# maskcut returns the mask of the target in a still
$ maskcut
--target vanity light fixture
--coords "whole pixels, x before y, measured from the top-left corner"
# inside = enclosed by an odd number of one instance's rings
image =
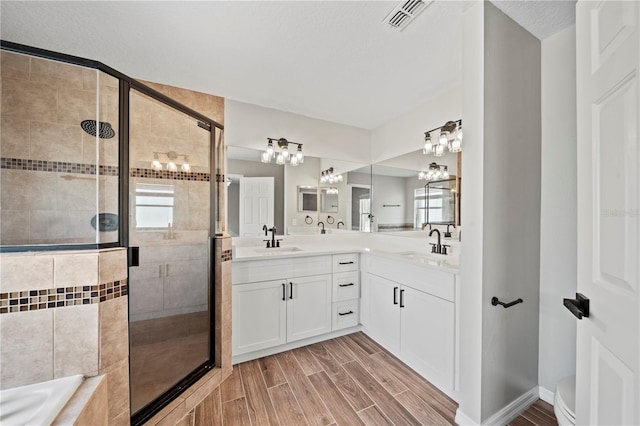
[[[331,195],[338,194],[338,188],[334,187],[330,187],[325,190],[325,192],[326,194]],[[332,223],[331,221],[330,223]]]
[[[304,156],[302,152],[302,144],[290,141],[284,138],[274,139],[276,138],[267,138],[267,146],[261,157],[261,161],[264,163],[270,163],[274,158],[276,163],[276,164],[283,165],[288,161],[291,166],[297,166],[304,163]],[[296,152],[289,152],[289,146],[291,144],[298,146]],[[276,152],[274,148],[274,143],[275,141],[281,150],[280,152]]]
[[[447,148],[449,152],[454,153],[461,152],[462,148],[461,148],[463,136],[462,129],[462,120],[460,119],[456,121],[449,121],[442,126],[431,130],[425,133],[423,150],[423,154],[428,155],[433,155],[437,157],[444,156],[446,152],[444,148]],[[438,131],[438,137],[436,141],[434,141],[431,134]]]
[[[178,163],[182,172],[190,172],[191,168],[189,162],[188,156],[184,154],[180,154],[174,151],[169,151],[167,152],[153,152],[153,160],[150,166],[155,170],[166,170],[174,172],[178,171]],[[181,163],[178,161],[181,156],[184,160]],[[161,157],[165,161],[161,161]]]
[[[424,171],[420,171],[418,174],[418,179],[422,180],[433,181],[437,180],[448,179],[449,177],[448,167],[445,165],[440,165],[433,162],[429,164],[428,170]]]
[[[331,184],[344,181],[343,180],[343,176],[340,174],[335,174],[334,171],[333,167],[330,167],[330,168],[321,172],[320,182],[323,183],[329,183]]]

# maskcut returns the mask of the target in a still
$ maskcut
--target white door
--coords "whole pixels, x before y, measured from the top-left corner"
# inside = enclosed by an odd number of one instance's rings
[[[578,292],[590,299],[590,316],[578,321],[576,375],[576,420],[577,424],[640,425],[640,358],[639,241],[640,223],[638,169],[640,165],[638,144],[639,118],[638,108],[639,38],[638,26],[640,3],[633,1],[606,1],[600,2],[580,1],[577,5],[576,35],[577,45],[577,101],[578,235],[577,270]]]
[[[258,236],[263,235],[263,226],[266,225],[270,228],[274,225],[274,177],[242,177],[239,183],[239,236]]]
[[[287,283],[287,342],[290,342],[330,332],[332,323],[332,274],[321,275],[290,279]]]
[[[440,298],[402,285],[400,298],[401,328],[401,352],[403,361],[437,386],[447,389],[453,389],[454,369],[454,306],[452,302]]]
[[[400,313],[399,309],[400,291],[400,284],[369,273],[368,278],[369,293],[368,320],[367,333],[377,342],[394,354],[398,354],[400,349]]]
[[[279,345],[286,343],[286,283],[283,279],[256,283],[237,285],[232,286],[232,355],[234,356]]]

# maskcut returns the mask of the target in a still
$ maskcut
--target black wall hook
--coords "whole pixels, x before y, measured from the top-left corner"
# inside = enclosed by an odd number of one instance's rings
[[[496,297],[492,297],[491,302],[493,306],[501,305],[505,308],[508,308],[517,304],[522,303],[523,303],[523,299],[519,298],[509,303],[502,302]]]

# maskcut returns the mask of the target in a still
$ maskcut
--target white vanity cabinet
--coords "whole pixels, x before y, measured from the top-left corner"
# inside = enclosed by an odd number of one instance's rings
[[[332,263],[331,255],[310,257],[283,258],[233,263],[232,288],[232,350],[234,356],[240,355],[327,333],[332,329]]]
[[[367,291],[363,292],[363,304],[367,310],[366,333],[383,346],[441,389],[450,392],[454,390],[455,362],[456,357],[455,344],[455,274],[381,257],[372,256],[369,260],[366,283]]]

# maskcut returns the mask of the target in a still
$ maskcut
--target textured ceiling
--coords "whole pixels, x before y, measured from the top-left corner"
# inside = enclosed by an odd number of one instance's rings
[[[231,1],[169,2],[67,1],[47,2],[0,1],[0,32],[2,39],[98,60],[132,77],[177,86],[309,116],[369,129],[374,128],[421,104],[434,95],[459,83],[461,74],[461,14],[471,3],[458,1],[434,1],[403,33],[392,30],[380,22],[398,2],[378,1]],[[562,2],[515,1],[496,3],[508,14],[537,15],[528,21],[540,31],[527,28],[533,33],[547,34],[562,29],[552,10],[568,10]]]

